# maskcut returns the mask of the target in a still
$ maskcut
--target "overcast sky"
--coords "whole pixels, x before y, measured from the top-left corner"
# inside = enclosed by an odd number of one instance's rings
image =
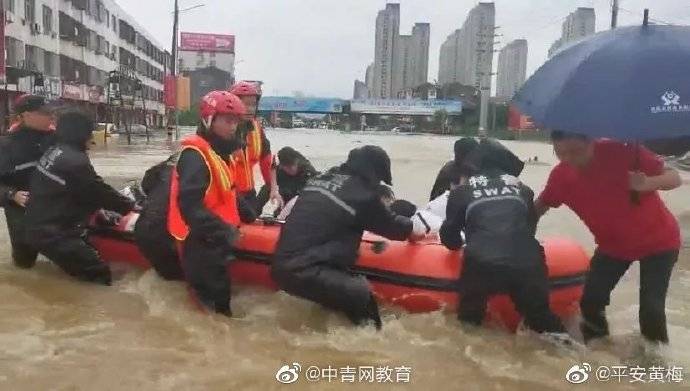
[[[181,10],[201,3],[206,6],[180,14],[180,31],[234,34],[236,38],[237,77],[241,79],[264,80],[264,94],[277,95],[290,95],[297,90],[312,96],[351,98],[354,79],[364,80],[366,65],[373,61],[376,12],[385,7],[386,0],[180,0]],[[597,32],[610,26],[610,0],[496,0],[496,22],[501,33],[499,49],[512,39],[525,38],[529,43],[528,66],[528,77],[545,61],[549,45],[560,36],[561,24],[567,14],[579,6],[594,7],[597,19]],[[450,33],[462,25],[469,10],[479,2],[464,0],[399,0],[401,7],[401,34],[410,34],[414,22],[430,22],[431,26],[429,81],[437,78],[440,45]],[[115,0],[169,50],[171,42],[173,0]],[[641,24],[643,8],[650,8],[651,17],[664,22],[676,24],[690,24],[690,2],[683,0],[620,0],[621,10],[618,25]]]

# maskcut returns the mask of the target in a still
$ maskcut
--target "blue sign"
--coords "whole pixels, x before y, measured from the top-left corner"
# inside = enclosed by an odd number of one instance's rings
[[[361,100],[355,100],[351,101],[351,111],[354,113],[392,115],[432,115],[437,111],[444,110],[450,115],[459,115],[462,111],[462,101],[440,100],[427,100],[411,99],[407,100],[391,99],[363,99]]]
[[[344,101],[340,99],[310,98],[280,97],[262,97],[260,101],[258,110],[264,112],[269,112],[273,111],[282,112],[311,113],[342,113]]]

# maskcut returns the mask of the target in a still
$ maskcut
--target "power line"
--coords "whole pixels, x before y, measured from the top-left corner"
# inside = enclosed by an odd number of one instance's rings
[[[676,25],[679,23],[673,23],[658,19],[650,17],[649,16],[649,21],[659,24],[666,25]],[[630,14],[638,16],[643,13],[639,12],[635,12],[621,7],[619,7],[619,10],[626,12]]]

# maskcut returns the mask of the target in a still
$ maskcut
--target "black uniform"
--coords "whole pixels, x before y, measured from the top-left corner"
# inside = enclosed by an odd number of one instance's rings
[[[184,276],[180,263],[174,238],[169,234],[167,227],[171,178],[179,154],[175,154],[165,161],[158,164],[147,170],[141,184],[146,197],[142,205],[142,210],[135,226],[134,231],[135,240],[141,252],[160,276],[168,280],[183,280]]]
[[[482,164],[496,168],[512,176],[519,176],[524,167],[524,163],[509,150],[496,140],[487,138],[482,139],[478,144],[473,138],[462,138],[456,142],[454,147],[455,159],[446,163],[439,172],[431,191],[430,202],[450,189],[452,180],[458,177],[460,171],[463,164],[468,163],[472,165]]]
[[[12,257],[15,265],[24,268],[31,268],[35,263],[38,252],[26,238],[25,227],[25,208],[18,205],[13,200],[14,194],[18,191],[29,191],[30,179],[35,170],[40,158],[53,141],[52,135],[47,132],[37,130],[22,126],[13,133],[0,139],[0,205],[4,208],[12,249]]]
[[[450,185],[453,178],[457,177],[458,172],[464,161],[479,145],[479,144],[474,138],[466,137],[458,140],[454,143],[454,160],[448,162],[441,168],[433,185],[430,196],[430,201],[432,201],[442,194],[450,189]]]
[[[272,269],[272,276],[279,286],[288,293],[314,301],[332,309],[343,311],[356,325],[371,318],[380,328],[380,320],[377,307],[365,278],[352,273],[350,268],[356,261],[363,231],[368,230],[393,240],[406,240],[412,231],[412,222],[407,218],[395,215],[381,202],[378,191],[378,185],[381,180],[390,184],[390,162],[384,151],[377,147],[366,146],[352,151],[345,164],[309,181],[296,203],[281,232]]]
[[[534,237],[537,219],[533,203],[534,192],[515,178],[495,169],[488,169],[470,177],[467,183],[451,191],[447,208],[447,218],[440,231],[441,240],[446,247],[454,250],[462,248],[461,230],[465,232],[467,244],[464,251],[464,265],[461,280],[459,317],[461,321],[480,326],[485,314],[488,295],[504,292],[510,295],[518,311],[525,317],[526,325],[537,332],[563,332],[564,328],[560,321],[550,310],[547,272],[542,247]]]
[[[56,132],[57,144],[49,149],[41,158],[36,172],[31,179],[31,194],[27,209],[27,233],[39,251],[69,274],[79,279],[108,285],[112,282],[109,267],[103,263],[95,249],[86,242],[86,228],[90,217],[101,208],[124,214],[133,209],[135,203],[105,183],[95,171],[86,152],[86,142],[89,138],[94,127],[93,122],[82,113],[66,113],[59,119]]]
[[[285,203],[287,203],[300,193],[302,189],[306,186],[308,180],[316,176],[318,173],[309,160],[295,150],[298,155],[297,159],[298,171],[297,175],[291,176],[275,164],[276,170],[276,176],[279,192]],[[265,205],[269,201],[270,195],[270,184],[264,184],[259,192],[257,199],[257,213],[261,213]]]
[[[204,206],[204,197],[210,183],[210,172],[202,156],[195,149],[187,149],[182,152],[176,167],[179,178],[179,205],[181,214],[190,229],[189,235],[184,241],[182,251],[182,267],[187,281],[202,304],[219,313],[231,316],[230,303],[230,282],[227,275],[227,265],[233,258],[233,244],[239,233],[238,228],[224,222]],[[223,140],[213,134],[205,133],[201,136],[206,138],[219,156],[228,156],[238,147],[236,142]]]

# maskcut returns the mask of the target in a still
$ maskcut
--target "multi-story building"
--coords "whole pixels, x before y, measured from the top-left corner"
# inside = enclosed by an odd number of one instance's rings
[[[371,96],[374,89],[374,63],[367,65],[365,77],[365,82],[368,92],[369,96]]]
[[[1,110],[6,117],[5,109],[16,94],[24,92],[44,93],[48,98],[74,101],[98,116],[99,121],[111,120],[108,93],[117,86],[110,82],[109,74],[115,71],[124,78],[139,81],[141,88],[135,92],[139,99],[129,98],[130,109],[138,113],[140,121],[147,120],[149,124],[160,124],[166,111],[163,102],[163,82],[170,65],[170,54],[112,0],[4,0],[5,10],[4,33],[5,37],[7,94],[3,91],[0,95],[5,102]]]
[[[400,35],[396,44],[394,67],[394,74],[393,91],[395,96],[401,98],[405,97],[406,92],[427,82],[428,78],[428,55],[429,49],[430,27],[429,23],[417,23],[413,28],[412,35]]]
[[[413,28],[411,42],[410,58],[408,63],[409,75],[409,80],[407,80],[405,87],[417,87],[428,82],[429,45],[430,43],[430,23],[416,23]]]
[[[399,32],[400,10],[400,5],[396,3],[391,4],[387,4],[384,10],[379,11],[376,21],[375,44],[373,91],[371,91],[372,96],[378,98],[389,98],[393,97],[393,78],[395,55],[395,46]]]
[[[491,78],[493,59],[495,28],[495,8],[494,3],[480,3],[470,11],[467,18],[462,27],[449,35],[441,47],[439,58],[439,75],[438,80],[440,84],[457,83],[472,86],[491,89]]]
[[[526,69],[528,49],[527,41],[523,39],[518,39],[511,42],[502,49],[499,54],[498,61],[497,87],[496,96],[503,98],[511,99],[525,81],[526,77]]]
[[[570,13],[563,23],[561,37],[552,44],[547,55],[550,57],[568,44],[586,37],[595,33],[595,26],[596,20],[594,8],[581,7]]]
[[[365,82],[363,82],[359,80],[355,80],[354,84],[353,99],[367,99],[369,96],[369,92]]]
[[[428,78],[428,62],[430,27],[429,23],[416,23],[410,35],[399,35],[400,6],[396,3],[389,3],[384,10],[379,11],[376,22],[375,51],[371,82],[367,84],[371,96],[377,98],[396,98],[405,90],[426,83]]]

